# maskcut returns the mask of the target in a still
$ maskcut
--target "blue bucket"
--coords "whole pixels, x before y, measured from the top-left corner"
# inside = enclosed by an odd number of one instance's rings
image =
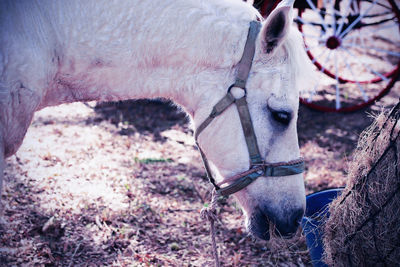
[[[322,260],[323,250],[323,233],[324,223],[329,216],[328,205],[342,192],[343,188],[336,188],[334,189],[329,189],[317,192],[311,194],[306,197],[306,211],[301,223],[306,239],[307,246],[309,250],[310,256],[314,267],[328,267]]]

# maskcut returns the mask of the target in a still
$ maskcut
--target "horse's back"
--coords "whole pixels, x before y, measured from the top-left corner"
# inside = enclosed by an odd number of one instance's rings
[[[255,14],[241,11],[247,6],[239,6],[240,1],[236,1],[238,6],[232,9],[228,8],[234,4],[226,0],[211,1],[181,0],[163,0],[145,1],[141,0],[121,1],[99,0],[37,0],[0,0],[0,130],[6,143],[5,153],[10,156],[20,144],[34,112],[39,108],[68,102],[94,100],[108,100],[104,92],[99,98],[100,90],[108,90],[108,94],[115,98],[126,98],[134,85],[139,86],[146,84],[146,79],[151,79],[150,75],[142,75],[143,70],[156,68],[169,70],[178,67],[181,71],[194,68],[200,63],[209,66],[225,64],[231,66],[231,54],[220,52],[228,37],[238,39],[242,32],[232,30],[222,38],[219,31],[226,30],[231,25],[230,20],[239,17],[231,14],[239,14],[246,20]]]
[[[157,12],[161,13],[162,8],[171,5],[172,1],[146,1],[71,0],[67,1],[59,0],[42,0],[38,1],[24,0],[0,0],[0,145],[5,155],[9,156],[16,152],[21,143],[35,111],[39,108],[44,106],[76,101],[82,99],[75,99],[73,83],[81,89],[92,84],[85,84],[85,79],[97,80],[103,78],[83,77],[88,73],[94,73],[92,68],[109,67],[114,69],[134,62],[133,58],[145,53],[149,49],[146,45],[146,35],[151,29],[151,17]]]

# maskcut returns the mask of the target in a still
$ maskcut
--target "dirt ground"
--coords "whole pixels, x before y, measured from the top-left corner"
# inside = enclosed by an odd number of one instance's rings
[[[0,265],[5,266],[212,266],[211,247],[208,232],[208,223],[200,219],[199,211],[209,199],[210,185],[206,179],[199,154],[195,146],[186,116],[170,104],[158,101],[130,101],[121,103],[77,103],[44,109],[37,113],[20,150],[7,160],[5,180],[2,197],[2,222],[0,226]],[[306,158],[307,169],[305,179],[307,193],[331,187],[344,186],[346,182],[346,170],[361,131],[371,123],[371,114],[379,112],[382,106],[393,107],[400,97],[400,88],[398,84],[390,94],[368,109],[349,114],[320,113],[301,106],[299,113],[298,130],[302,155]],[[264,242],[252,239],[244,230],[242,213],[232,199],[221,201],[217,229],[217,240],[223,266],[311,266],[307,250],[301,231],[294,239],[287,241]]]

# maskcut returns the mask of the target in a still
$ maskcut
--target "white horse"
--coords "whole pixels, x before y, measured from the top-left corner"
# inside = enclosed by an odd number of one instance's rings
[[[34,112],[45,107],[69,102],[94,100],[103,101],[161,97],[170,99],[184,108],[196,128],[206,119],[214,105],[224,96],[235,78],[235,67],[242,56],[251,21],[261,20],[258,12],[251,5],[238,1],[216,0],[134,0],[128,1],[94,0],[37,0],[1,0],[0,5],[0,189],[3,176],[5,158],[14,154],[22,142]],[[300,78],[307,62],[300,35],[291,25],[292,0],[280,4],[263,24],[255,42],[255,53],[247,83],[247,101],[260,153],[264,161],[271,163],[295,160],[300,156],[296,127]],[[283,236],[292,235],[296,230],[305,208],[305,193],[302,174],[280,177],[261,177],[235,194],[245,213],[248,230],[257,237],[268,239],[269,222],[273,222]],[[230,106],[208,126],[199,137],[198,142],[209,162],[217,183],[230,176],[249,170],[249,155],[237,110]]]

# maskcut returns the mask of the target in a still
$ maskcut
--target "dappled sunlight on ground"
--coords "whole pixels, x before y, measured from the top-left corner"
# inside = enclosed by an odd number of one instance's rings
[[[154,110],[148,110],[151,106],[148,102],[143,106],[137,103],[136,108],[152,115],[139,121],[123,113],[135,113],[135,104],[117,107],[102,105],[106,111],[92,108],[93,102],[89,106],[82,104],[73,104],[44,109],[36,114],[34,122],[27,135],[24,143],[18,153],[7,160],[6,178],[2,200],[5,224],[1,225],[0,253],[1,261],[9,264],[54,264],[58,266],[96,266],[103,265],[128,266],[197,266],[212,265],[208,223],[200,218],[199,211],[210,198],[209,191],[211,187],[205,177],[201,160],[184,116],[172,114],[177,111],[165,104],[155,103]],[[220,221],[217,225],[217,240],[222,260],[225,266],[237,265],[274,266],[291,261],[304,265],[308,258],[303,239],[296,239],[285,245],[256,241],[249,237],[243,226],[243,217],[239,207],[230,199],[221,201],[219,209]],[[159,118],[171,112],[165,125]],[[153,132],[146,125],[156,125]]]
[[[107,103],[72,104],[49,108],[38,112],[21,148],[16,155],[8,159],[2,200],[4,224],[0,224],[0,261],[10,265],[19,265],[98,266],[102,265],[125,266],[197,266],[212,265],[208,223],[200,218],[199,211],[210,198],[210,185],[205,177],[203,167],[185,116],[172,106],[159,101],[153,102],[140,101],[115,104]],[[301,106],[298,127],[301,152],[306,160],[305,184],[307,193],[330,187],[345,186],[347,168],[360,133],[372,121],[368,113],[378,112],[380,108],[376,105],[370,109],[350,114],[330,114],[315,112]],[[217,241],[224,266],[310,266],[304,238],[299,236],[287,242],[280,240],[268,243],[254,240],[245,232],[240,208],[230,199],[221,201],[219,208],[220,221],[217,225]],[[397,102],[400,92],[396,86],[396,91],[385,97],[382,103],[393,105]]]
[[[379,114],[383,107],[389,108],[393,107],[400,99],[400,83],[397,83],[388,94],[380,101],[366,109],[351,113],[325,113],[312,110],[302,105],[299,111],[298,130],[301,153],[306,160],[306,168],[305,179],[306,189],[308,193],[327,188],[345,186],[347,173],[349,164],[353,158],[352,154],[357,144],[358,138],[361,132],[372,123],[374,114]]]
[[[346,159],[336,158],[335,160],[335,153],[331,151],[327,151],[314,142],[313,141],[309,141],[303,145],[301,149],[303,155],[306,159],[307,170],[307,174],[305,176],[305,181],[307,193],[311,193],[321,189],[322,188],[326,188],[343,186],[345,182],[345,171],[347,168],[347,163]]]

